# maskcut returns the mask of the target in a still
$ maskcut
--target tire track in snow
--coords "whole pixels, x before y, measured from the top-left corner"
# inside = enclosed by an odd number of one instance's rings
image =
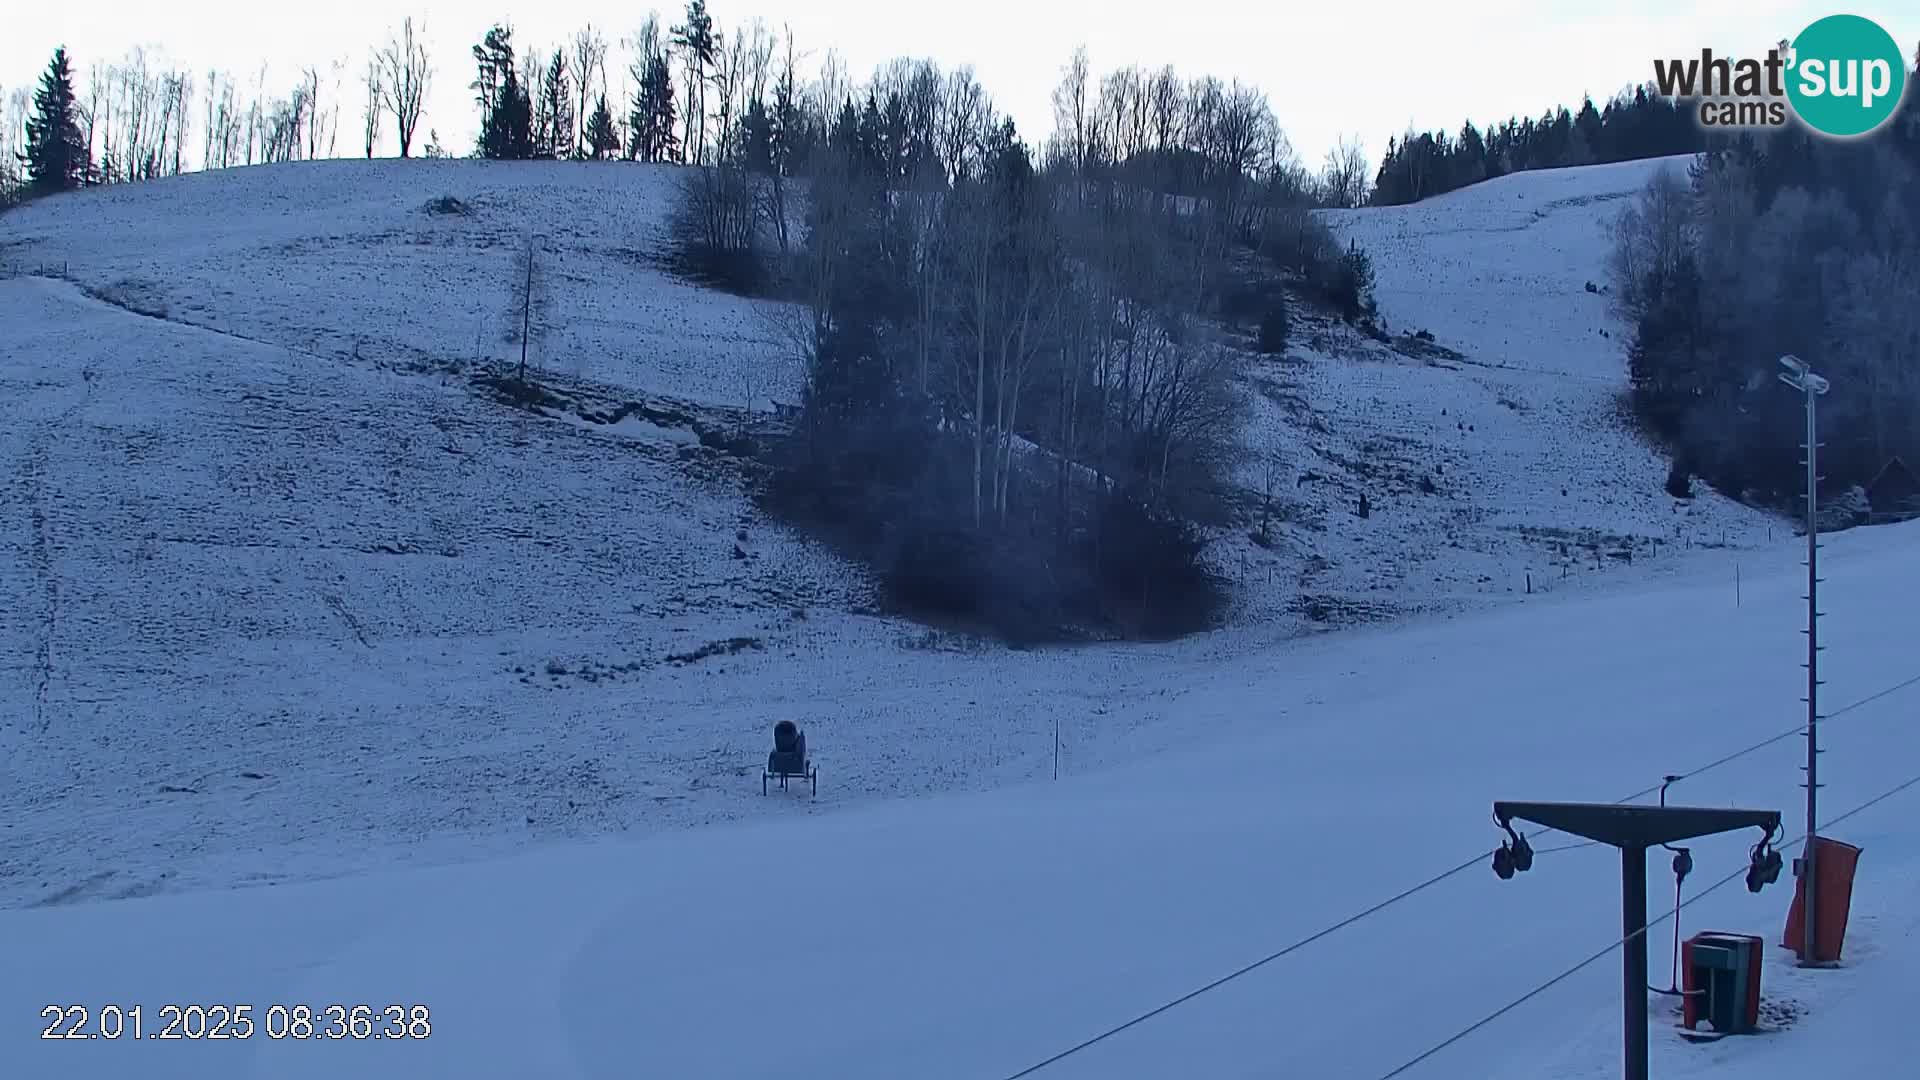
[[[47,706],[53,671],[53,649],[60,612],[59,577],[54,561],[54,542],[47,507],[48,484],[46,474],[52,443],[66,428],[72,419],[94,399],[95,373],[90,367],[81,369],[85,390],[83,397],[41,425],[23,462],[21,482],[26,496],[31,529],[29,561],[41,592],[40,635],[35,647],[33,666],[33,714],[36,731],[45,734],[53,721]]]
[[[156,311],[138,307],[99,288],[62,278],[46,279],[71,285],[77,294],[76,300],[87,301],[145,319],[213,334],[254,345],[281,350],[322,360],[341,360],[339,356],[330,356],[314,351],[176,317],[164,310]]]

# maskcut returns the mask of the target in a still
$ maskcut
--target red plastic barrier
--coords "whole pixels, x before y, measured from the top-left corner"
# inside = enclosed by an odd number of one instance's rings
[[[1817,848],[1814,854],[1817,892],[1816,916],[1818,921],[1815,961],[1825,963],[1839,962],[1849,917],[1851,893],[1861,849],[1852,845],[1822,837],[1816,840]],[[1782,941],[1782,946],[1798,953],[1802,947],[1804,932],[1804,902],[1806,881],[1804,875],[1797,879],[1795,895],[1790,908]]]

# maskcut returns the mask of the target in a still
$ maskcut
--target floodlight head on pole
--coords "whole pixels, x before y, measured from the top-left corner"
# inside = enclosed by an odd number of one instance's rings
[[[1830,388],[1828,380],[1812,371],[1803,361],[1793,355],[1786,355],[1779,358],[1779,364],[1787,370],[1778,376],[1781,382],[1797,390],[1816,396],[1826,394]]]

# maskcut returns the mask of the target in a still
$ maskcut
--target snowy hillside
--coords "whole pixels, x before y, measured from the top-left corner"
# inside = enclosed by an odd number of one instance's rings
[[[151,1035],[163,1004],[251,1006],[251,1038],[154,1046],[119,1040],[0,1039],[0,1075],[219,1079],[263,1077],[766,1077],[930,1080],[1302,1076],[1322,1080],[1375,1080],[1618,939],[1618,858],[1544,835],[1533,871],[1503,884],[1482,860],[1340,931],[1037,1071],[1023,1071],[1492,847],[1492,798],[1614,800],[1794,727],[1802,579],[1783,549],[1731,580],[1649,583],[1608,596],[1562,596],[1467,619],[1337,635],[1242,658],[1229,672],[1193,657],[1188,680],[1166,683],[1183,717],[1228,732],[1215,745],[1053,784],[868,807],[821,817],[551,847],[502,861],[321,882],[0,913],[8,963],[0,1003],[25,1028],[49,1003],[89,1007],[59,1030],[99,1033],[101,1006],[141,1007]],[[1692,1078],[1907,1075],[1920,1040],[1903,1016],[1920,962],[1920,786],[1850,817],[1828,834],[1864,847],[1843,971],[1800,972],[1770,943],[1763,983],[1768,1031],[1701,1047],[1680,1040],[1667,998],[1654,1000],[1655,1075]],[[1835,537],[1827,552],[1827,808],[1837,818],[1920,774],[1911,717],[1920,685],[1875,698],[1914,672],[1915,525]],[[1598,1080],[1618,1074],[1619,962],[1614,952],[1403,1075],[1436,1080]],[[1781,809],[1795,821],[1798,741],[1790,738],[1681,782],[1675,802]],[[386,1006],[426,1007],[430,1035],[393,1041],[286,1041],[287,1007],[367,1004],[384,1033]],[[1751,896],[1735,880],[1685,909],[1682,928],[1779,935],[1789,884]],[[1752,835],[1697,842],[1689,897],[1743,869]],[[121,820],[110,837],[152,868],[180,863],[188,852],[136,820]],[[820,747],[832,792],[862,753],[824,724]],[[413,825],[399,801],[350,841],[365,851]],[[995,666],[990,680],[1055,694],[1060,671]],[[1650,942],[1656,981],[1665,986],[1668,924]],[[1650,860],[1655,916],[1668,897],[1663,857]],[[795,798],[768,798],[786,818],[803,814]],[[998,717],[981,714],[972,726],[991,742]],[[227,824],[247,829],[244,801]]]
[[[1624,387],[1624,347],[1602,298],[1583,289],[1603,277],[1605,223],[1659,161],[1517,174],[1416,205],[1330,215],[1375,256],[1383,314],[1396,333],[1432,332],[1437,348],[1389,349],[1321,320],[1306,320],[1287,359],[1255,363],[1246,383],[1254,411],[1241,478],[1249,505],[1258,505],[1268,464],[1275,464],[1280,541],[1264,550],[1237,528],[1220,536],[1213,558],[1238,584],[1238,622],[1265,626],[1286,618],[1307,626],[1482,603],[1570,573],[1587,543],[1615,549],[1764,540],[1764,518],[1711,494],[1681,509],[1661,489],[1666,464],[1620,422],[1616,397]],[[689,407],[768,410],[795,397],[798,374],[775,307],[696,288],[662,273],[650,257],[660,249],[676,171],[595,163],[324,161],[228,171],[104,189],[32,206],[0,222],[0,269],[59,271],[117,304],[319,356],[410,368],[515,358],[513,301],[531,236],[549,328],[536,334],[531,358],[549,377],[620,395],[654,395]],[[466,213],[431,213],[430,202],[457,199]],[[1364,491],[1371,516],[1355,513]]]
[[[1373,258],[1380,311],[1397,344],[1390,347],[1323,320],[1309,320],[1284,361],[1257,364],[1250,380],[1258,411],[1247,441],[1258,457],[1243,472],[1243,483],[1257,493],[1266,459],[1279,460],[1289,525],[1277,556],[1248,545],[1223,545],[1243,580],[1253,581],[1266,563],[1288,597],[1297,589],[1329,606],[1394,611],[1445,608],[1540,587],[1556,588],[1595,563],[1595,551],[1642,558],[1706,543],[1739,547],[1768,541],[1768,517],[1703,489],[1692,503],[1678,503],[1662,490],[1669,463],[1626,424],[1620,398],[1626,389],[1625,340],[1604,295],[1586,291],[1603,283],[1610,220],[1656,168],[1685,168],[1679,158],[1513,174],[1414,205],[1327,213],[1337,235],[1357,241]],[[1369,517],[1357,515],[1360,494],[1369,496]]]
[[[1180,703],[1193,686],[1249,686],[1246,665],[1311,629],[1388,616],[1431,618],[1548,591],[1559,597],[1632,581],[1733,577],[1710,545],[1765,545],[1765,519],[1710,495],[1681,507],[1659,490],[1665,467],[1611,418],[1622,367],[1585,280],[1598,276],[1608,198],[1637,188],[1645,166],[1524,174],[1413,207],[1357,213],[1346,225],[1377,251],[1383,309],[1395,329],[1431,328],[1436,348],[1395,351],[1324,325],[1304,325],[1289,357],[1254,366],[1250,449],[1284,464],[1274,550],[1226,533],[1212,551],[1238,582],[1239,611],[1228,630],[1172,645],[1013,654],[873,615],[865,574],[761,518],[744,497],[726,437],[794,385],[770,308],[673,281],[653,265],[673,172],[596,163],[316,162],[188,176],[46,199],[0,220],[0,464],[16,482],[0,491],[0,636],[12,661],[0,706],[0,908],[355,873],[394,862],[458,860],[550,840],[768,816],[748,777],[773,717],[797,716],[835,751],[819,808],[1049,777],[1058,722],[1064,771],[1078,775],[1224,739],[1251,718]],[[538,415],[499,402],[474,362],[514,359],[509,311],[527,233],[536,234],[549,326],[532,358],[559,397]],[[1438,299],[1419,284],[1436,264],[1455,265],[1468,291]],[[1591,379],[1533,374],[1564,362]]]
[[[518,359],[518,347],[506,341],[519,320],[515,297],[529,236],[536,242],[550,329],[536,335],[533,361],[559,372],[651,394],[739,408],[746,404],[739,373],[757,360],[756,407],[766,409],[766,393],[790,398],[798,373],[774,346],[772,327],[745,301],[680,283],[652,266],[677,174],[672,169],[600,163],[325,161],[226,170],[98,189],[33,205],[0,221],[0,264],[31,270],[56,269],[139,310],[328,357],[355,356],[392,363]],[[434,213],[427,204],[451,196],[468,212]]]

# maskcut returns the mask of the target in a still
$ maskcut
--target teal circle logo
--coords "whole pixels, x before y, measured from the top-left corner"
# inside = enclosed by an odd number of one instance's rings
[[[1879,25],[1863,17],[1843,14],[1825,17],[1809,25],[1793,42],[1787,73],[1787,95],[1797,115],[1812,128],[1829,136],[1846,137],[1864,135],[1876,129],[1895,113],[1904,94],[1907,77],[1904,54],[1895,39]]]

